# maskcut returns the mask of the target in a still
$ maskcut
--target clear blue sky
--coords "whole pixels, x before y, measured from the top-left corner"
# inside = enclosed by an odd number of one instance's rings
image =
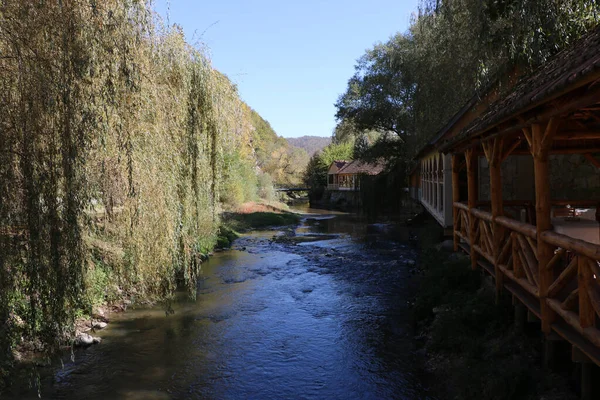
[[[238,86],[242,99],[269,121],[278,134],[285,137],[295,137],[305,135],[330,136],[335,125],[335,101],[345,90],[347,82],[353,73],[356,59],[375,43],[387,40],[393,33],[407,30],[411,13],[416,11],[418,0],[223,0],[211,1],[189,0],[156,0],[156,10],[166,18],[167,3],[170,3],[169,23],[181,24],[191,44],[199,40],[208,47],[215,68],[224,73]]]

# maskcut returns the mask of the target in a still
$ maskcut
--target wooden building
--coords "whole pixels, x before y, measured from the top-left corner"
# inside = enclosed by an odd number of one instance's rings
[[[472,269],[482,268],[494,278],[498,298],[508,291],[516,302],[526,306],[529,312],[541,319],[541,328],[547,337],[556,336],[569,342],[590,361],[600,366],[600,218],[600,27],[587,35],[574,46],[558,54],[534,73],[521,79],[504,95],[492,94],[468,107],[471,111],[458,116],[420,153],[421,201],[428,210],[447,212],[451,207],[455,251],[461,249],[470,255]]]
[[[409,190],[412,198],[420,203],[436,220],[444,229],[453,226],[452,185],[452,176],[451,155],[443,153],[440,148],[445,139],[456,135],[477,117],[483,113],[492,101],[499,97],[499,83],[494,83],[485,90],[483,96],[475,95],[451,119],[420,151],[415,158],[419,162],[411,172],[409,179],[410,183]],[[504,81],[505,85],[512,85],[516,79],[516,73],[514,72]]]
[[[364,175],[371,176],[376,176],[382,173],[385,169],[385,165],[383,162],[369,163],[358,160],[350,161],[336,160],[329,166],[328,173],[328,181],[327,190],[351,191],[360,191],[360,177]]]

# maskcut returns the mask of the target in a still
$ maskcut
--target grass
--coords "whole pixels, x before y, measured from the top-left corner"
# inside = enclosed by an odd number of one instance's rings
[[[222,217],[224,229],[240,232],[275,227],[294,225],[300,222],[300,215],[290,212],[288,206],[282,203],[249,202],[241,205],[236,208],[223,213]]]
[[[222,214],[222,222],[219,231],[216,248],[221,249],[229,248],[234,240],[239,237],[239,232],[243,232],[285,226],[295,225],[299,223],[300,219],[299,215],[288,211],[287,206],[281,203],[259,203],[251,202],[243,204],[236,208]]]
[[[240,231],[254,230],[272,227],[284,226],[297,224],[301,218],[297,215],[292,213],[259,212],[258,212],[246,214],[232,214],[227,217],[228,221]]]

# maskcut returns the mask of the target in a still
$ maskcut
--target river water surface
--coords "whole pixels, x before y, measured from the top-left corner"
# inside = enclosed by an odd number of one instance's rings
[[[411,278],[416,253],[409,243],[407,233],[396,230],[390,235],[390,225],[380,224],[369,225],[355,216],[304,209],[308,213],[296,230],[255,232],[238,239],[231,250],[218,253],[203,265],[196,301],[183,298],[172,305],[174,313],[167,315],[164,307],[140,308],[112,315],[109,327],[97,333],[104,341],[100,344],[63,357],[64,366],[56,365],[42,375],[42,398],[75,399],[427,399],[427,392],[421,383],[413,352],[410,314]],[[313,241],[273,240],[274,235],[302,237]],[[34,391],[19,393],[18,398],[38,397]]]

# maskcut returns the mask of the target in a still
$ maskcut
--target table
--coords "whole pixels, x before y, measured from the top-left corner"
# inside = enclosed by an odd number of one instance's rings
[[[600,224],[596,221],[589,219],[584,219],[574,220],[561,217],[551,219],[551,221],[555,232],[577,239],[583,240],[590,243],[600,245]]]

